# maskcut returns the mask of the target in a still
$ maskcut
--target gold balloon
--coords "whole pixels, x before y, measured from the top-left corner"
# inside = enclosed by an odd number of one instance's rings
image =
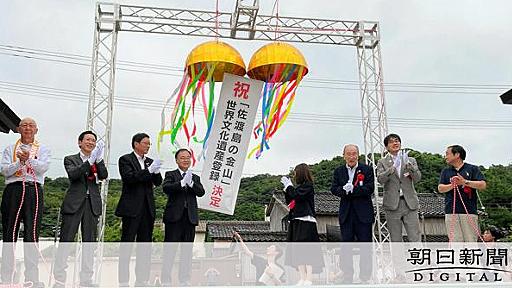
[[[291,75],[284,81],[290,81],[296,79],[300,70],[299,68],[303,67],[302,76],[306,75],[308,71],[307,63],[302,53],[295,47],[289,44],[281,42],[275,42],[266,45],[257,50],[253,55],[250,61],[248,71],[247,73],[250,78],[270,82],[279,82],[283,81],[282,77],[279,79],[275,79],[272,81],[274,74],[280,70],[287,72],[282,76]],[[290,65],[287,67],[283,67],[283,65]]]
[[[190,74],[198,75],[202,71],[211,67],[207,64],[215,64],[212,79],[217,82],[222,81],[224,73],[228,73],[241,76],[245,75],[246,71],[243,59],[238,51],[230,45],[220,41],[215,40],[213,41],[209,41],[198,45],[190,52],[186,60],[186,65]],[[200,80],[204,80],[209,71],[204,71]]]

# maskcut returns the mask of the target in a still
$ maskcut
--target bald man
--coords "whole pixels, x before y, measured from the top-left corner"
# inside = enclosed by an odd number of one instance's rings
[[[43,209],[43,196],[44,174],[49,169],[50,155],[50,150],[35,139],[38,129],[36,121],[30,118],[25,118],[20,121],[17,130],[21,137],[15,143],[10,145],[4,150],[0,168],[1,172],[5,177],[5,187],[2,198],[1,207],[4,246],[2,250],[1,278],[3,283],[12,283],[14,279],[14,265],[13,242],[17,241],[20,223],[23,219],[24,227],[24,242],[34,242],[38,242]],[[25,243],[24,248],[25,276],[25,282],[31,282],[34,287],[44,287],[43,283],[39,282],[38,257],[35,245]]]
[[[369,166],[359,162],[359,149],[357,145],[353,144],[346,144],[343,149],[343,157],[346,164],[339,167],[334,171],[331,192],[340,198],[339,220],[342,242],[372,242],[372,226],[374,222],[374,211],[371,197],[374,191],[374,176],[373,169]],[[360,249],[361,256],[359,277],[362,283],[367,283],[370,281],[372,272],[372,260],[371,251],[367,244]],[[342,246],[342,254],[344,258],[340,266],[344,272],[343,283],[353,283],[353,267],[351,246],[346,244]]]

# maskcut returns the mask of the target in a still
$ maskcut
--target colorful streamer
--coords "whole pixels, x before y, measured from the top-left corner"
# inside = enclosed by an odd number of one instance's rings
[[[158,150],[160,150],[160,144],[167,135],[174,151],[178,149],[183,148],[177,140],[178,134],[183,131],[186,141],[186,146],[192,153],[193,166],[196,161],[195,153],[192,147],[192,142],[202,144],[203,150],[205,149],[206,143],[213,121],[215,110],[213,105],[215,97],[214,93],[215,83],[212,78],[217,63],[209,63],[196,75],[193,68],[190,72],[186,70],[184,76],[185,80],[181,82],[177,93],[173,110],[170,117],[170,124],[165,125],[165,116],[163,118],[162,128],[158,136]],[[200,99],[207,133],[203,138],[198,137],[196,107],[199,98]],[[207,102],[206,100],[205,89],[209,95]],[[165,115],[166,106],[161,114]],[[208,88],[203,87],[208,83]],[[165,130],[166,126],[170,127]]]
[[[269,141],[283,125],[289,114],[295,98],[297,88],[301,81],[305,73],[305,67],[293,64],[279,64],[271,79],[265,83],[262,98],[262,106],[261,119],[253,130],[254,137],[259,141],[258,145],[249,151],[248,159],[255,155],[257,159],[261,156],[264,151],[270,149]]]
[[[171,152],[187,147],[192,154],[192,165],[195,165],[196,161],[204,158],[208,139],[210,135],[215,113],[215,82],[222,81],[224,73],[229,73],[241,76],[245,75],[245,65],[239,53],[228,44],[216,40],[203,43],[195,47],[189,54],[186,61],[186,66],[182,80],[178,86],[167,100],[163,108],[161,118],[161,128],[158,137],[158,152],[164,139],[168,139],[171,144]],[[174,104],[170,116],[166,118],[167,113],[174,98]],[[200,154],[195,153],[194,148],[200,145],[202,150]],[[186,143],[179,143],[183,138]],[[197,125],[202,121],[205,125]]]

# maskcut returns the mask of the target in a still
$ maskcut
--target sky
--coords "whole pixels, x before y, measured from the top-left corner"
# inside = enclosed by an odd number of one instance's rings
[[[444,154],[446,146],[459,143],[468,150],[467,162],[485,166],[511,163],[512,106],[502,104],[498,96],[512,88],[512,58],[508,52],[512,46],[511,19],[512,2],[504,0],[479,1],[457,0],[334,1],[280,0],[279,16],[349,20],[378,21],[380,26],[386,106],[389,131],[401,135],[403,146],[424,152]],[[77,136],[86,127],[87,105],[90,77],[89,57],[92,53],[95,1],[26,1],[0,0],[3,14],[0,20],[0,96],[18,115],[34,117],[39,125],[38,139],[53,150],[49,177],[65,176],[62,160],[66,155],[78,153]],[[328,45],[294,44],[307,58],[309,71],[298,90],[290,118],[270,142],[271,148],[259,159],[246,160],[243,173],[247,176],[264,173],[287,174],[290,168],[302,162],[311,164],[340,155],[345,143],[363,144],[356,52],[354,47]],[[160,127],[160,114],[164,101],[178,84],[185,59],[195,46],[212,38],[120,32],[116,60],[172,67],[172,71],[150,70],[163,73],[144,73],[122,70],[116,72],[115,97],[131,104],[115,103],[113,116],[110,175],[117,179],[117,158],[131,151],[130,141],[133,134],[143,131],[151,135],[154,143]],[[119,1],[119,3],[158,7],[215,11],[216,1],[197,0],[193,1]],[[252,54],[267,42],[224,39],[240,52],[247,64]],[[260,15],[271,15],[275,1],[260,2]],[[219,9],[223,12],[233,12],[236,1],[219,0]],[[0,142],[2,149],[17,140],[18,134],[1,135]],[[162,154],[165,170],[175,169],[174,160]],[[53,53],[65,53],[68,58],[47,56]],[[155,144],[149,154],[157,156]],[[152,105],[137,105],[141,100]],[[199,163],[195,170],[200,170],[203,163]]]

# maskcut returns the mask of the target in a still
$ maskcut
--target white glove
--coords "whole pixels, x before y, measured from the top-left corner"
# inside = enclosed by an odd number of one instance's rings
[[[401,159],[405,164],[409,164],[410,162],[408,154],[411,151],[408,151],[402,150],[400,154],[401,154]]]
[[[283,190],[285,190],[285,192],[288,187],[293,185],[291,180],[289,180],[291,179],[285,176],[283,176],[280,180],[284,187]]]
[[[399,165],[400,167],[401,161],[401,157],[400,152],[395,159],[394,162],[393,167],[396,169],[398,169]]]
[[[148,168],[148,171],[152,174],[158,172],[161,167],[161,160],[157,159],[156,158]]]
[[[157,158],[153,160],[155,161],[153,162],[157,162],[158,165],[156,171],[155,169],[154,174],[160,174],[160,170],[164,162],[163,160]]]
[[[346,192],[348,194],[353,192],[353,189],[354,187],[352,183],[347,182],[343,187],[343,188]]]
[[[191,171],[192,170],[187,170],[185,177],[187,180],[186,185],[190,187],[191,189],[194,183],[193,180],[193,175]]]
[[[104,150],[104,143],[105,142],[101,141],[99,142],[98,142],[95,149],[97,149],[96,160],[97,163],[101,162],[103,160]]]
[[[157,161],[158,165],[158,166],[155,172],[153,173],[158,174],[160,173],[160,170],[164,162],[164,161],[160,159],[156,159],[153,161]]]
[[[181,182],[181,186],[184,187],[187,185],[190,187],[192,187],[193,186],[192,173],[190,170],[187,170],[183,178],[180,182]]]
[[[96,146],[91,152],[88,159],[86,160],[88,161],[90,165],[92,165],[97,161],[98,153],[98,146]]]

